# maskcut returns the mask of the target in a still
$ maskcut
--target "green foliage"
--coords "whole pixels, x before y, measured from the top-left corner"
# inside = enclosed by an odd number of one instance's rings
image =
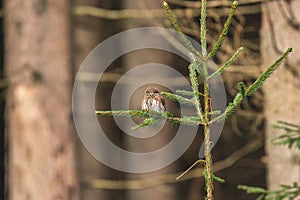
[[[299,197],[300,193],[300,186],[298,185],[299,184],[295,182],[291,185],[281,185],[279,190],[269,191],[263,188],[257,187],[252,187],[243,185],[239,185],[238,188],[239,189],[244,190],[249,194],[260,194],[258,198],[255,200],[288,200],[286,199],[293,200],[297,198],[295,197]]]
[[[213,179],[221,183],[225,183],[225,179],[219,178],[221,177],[215,176],[213,173]]]
[[[218,76],[224,72],[227,68],[231,66],[233,62],[237,59],[238,55],[245,49],[242,47],[240,47],[230,59],[222,66],[216,71],[208,77],[211,78],[213,78]]]
[[[206,99],[210,95],[208,90],[205,95],[199,92],[199,83],[198,78],[204,82],[204,88],[208,89],[207,83],[207,79],[216,77],[222,74],[237,58],[239,54],[243,51],[242,47],[238,49],[236,53],[222,66],[208,77],[207,72],[207,59],[215,55],[218,50],[221,46],[226,36],[235,11],[238,4],[237,0],[233,2],[230,12],[221,34],[217,42],[207,57],[206,48],[206,0],[202,1],[200,32],[201,37],[202,55],[196,50],[183,32],[178,24],[167,3],[163,1],[163,5],[171,23],[177,32],[178,32],[183,43],[190,51],[190,60],[191,64],[188,66],[189,72],[189,76],[192,88],[193,91],[179,90],[176,91],[177,94],[172,94],[167,92],[163,92],[160,94],[172,101],[176,101],[183,105],[192,106],[196,108],[196,116],[189,116],[173,117],[172,113],[165,114],[152,112],[145,112],[140,110],[114,111],[96,111],[96,115],[111,116],[119,116],[152,118],[145,121],[140,125],[133,127],[135,129],[142,128],[147,126],[154,125],[157,120],[155,119],[165,119],[174,125],[180,123],[186,125],[191,125],[193,126],[209,124],[222,120],[230,116],[239,106],[245,97],[250,95],[259,89],[269,76],[273,73],[292,50],[292,48],[288,48],[286,52],[262,73],[254,83],[247,88],[245,84],[241,82],[238,87],[239,91],[236,95],[233,101],[229,103],[227,107],[223,113],[217,110],[210,110],[204,115],[205,111],[200,102],[200,97]],[[209,121],[204,120],[206,115],[207,120],[211,115],[216,115],[220,114]]]
[[[240,93],[237,93],[233,101],[234,102],[230,102],[225,110],[225,112],[220,115],[212,120],[211,119],[211,123],[213,122],[217,122],[225,119],[226,118],[227,118],[232,115],[232,112],[233,114],[235,110],[236,110],[243,100],[244,96]]]
[[[217,52],[223,43],[225,39],[229,29],[229,27],[231,23],[232,19],[234,15],[235,10],[236,10],[238,5],[238,1],[234,1],[231,7],[231,9],[227,19],[224,25],[222,32],[219,37],[211,52],[209,53],[208,57],[210,58],[214,56]]]
[[[117,111],[95,111],[96,116],[97,115],[108,116],[122,116],[139,117],[149,117],[149,113],[148,112],[144,112],[140,110],[121,110]]]
[[[193,93],[195,92],[183,90],[176,90],[175,92],[179,94],[180,95],[186,96],[190,96],[195,97],[193,96],[198,95],[203,96],[203,94],[199,92]]]
[[[195,106],[195,105],[194,101],[193,101],[189,99],[179,95],[166,92],[161,92],[161,95],[168,99],[172,101],[176,101],[185,105],[194,106]]]
[[[174,16],[169,7],[167,3],[163,1],[163,3],[162,4],[171,23],[174,28],[178,33],[184,45],[187,48],[194,54],[195,54],[200,57],[202,57],[201,56],[198,51],[194,48],[192,44],[185,34],[183,32]]]
[[[152,117],[150,118],[146,118],[143,122],[143,123],[136,126],[132,127],[132,130],[136,130],[140,128],[142,128],[153,125],[157,124],[160,120],[156,118],[152,118]]]
[[[206,40],[206,15],[207,17],[206,10],[206,0],[202,1],[201,11],[200,26],[200,34],[201,42],[202,52],[202,56],[205,57],[207,56],[207,52],[206,47],[207,49]]]
[[[252,85],[247,89],[246,94],[248,96],[252,94],[259,89],[266,80],[266,79],[270,77],[270,76],[280,65],[287,57],[292,51],[293,50],[292,48],[288,48],[282,56],[278,59],[264,71]]]
[[[192,66],[195,70],[200,76],[201,80],[203,80],[203,81],[207,79],[207,75],[205,70],[202,66],[202,64],[201,64],[199,59],[194,54],[190,53],[189,55],[190,61]],[[195,75],[196,77],[196,74]]]
[[[234,102],[229,103],[224,113],[217,117],[212,120],[211,122],[219,121],[229,117],[238,107],[242,102],[245,97],[249,96],[259,89],[266,80],[279,66],[287,57],[292,50],[292,48],[288,48],[284,54],[271,65],[256,79],[256,81],[247,88],[245,84],[241,82],[238,85],[239,91],[236,95],[233,101]],[[214,73],[218,72],[218,70]]]
[[[274,128],[284,130],[285,132],[272,140],[271,142],[276,145],[286,145],[290,148],[294,147],[300,149],[300,126],[289,123],[288,122],[278,121],[276,125],[275,123],[273,126]]]
[[[144,127],[153,125],[157,123],[157,120],[161,120],[164,119],[171,122],[173,126],[174,125],[183,124],[183,125],[194,126],[203,125],[204,123],[203,121],[199,121],[199,118],[194,116],[190,116],[174,117],[172,113],[170,112],[161,113],[153,111],[130,110],[129,110],[121,110],[117,111],[95,111],[95,114],[101,116],[117,116],[138,117],[143,117],[146,119],[150,119],[145,121],[142,124],[132,127],[132,129],[136,130],[139,128],[144,128]]]
[[[206,153],[203,173],[205,180],[207,195],[207,199],[212,200],[213,198],[213,181],[216,180],[221,182],[225,181],[213,174],[213,164],[210,151],[210,146],[211,142],[210,137],[210,131],[209,126],[213,123],[223,120],[231,115],[239,106],[242,103],[243,99],[252,94],[259,89],[269,76],[273,73],[293,49],[289,47],[285,53],[262,73],[253,84],[247,88],[245,84],[241,82],[238,86],[238,91],[232,102],[230,102],[224,112],[222,113],[218,110],[213,110],[210,106],[210,93],[208,83],[208,78],[214,78],[221,75],[237,58],[239,54],[243,51],[242,47],[238,49],[234,55],[224,64],[208,77],[208,60],[215,55],[222,45],[225,39],[227,34],[236,9],[238,5],[238,1],[234,1],[231,7],[229,14],[222,31],[216,43],[211,51],[207,54],[206,33],[206,0],[202,0],[201,15],[200,21],[201,53],[196,50],[188,38],[183,32],[166,2],[161,3],[172,25],[179,35],[182,43],[189,51],[190,65],[188,66],[190,83],[193,91],[177,90],[175,95],[167,92],[163,92],[160,94],[172,101],[180,102],[180,104],[192,106],[196,108],[196,113],[192,116],[182,116],[176,117],[171,112],[159,113],[151,111],[132,110],[118,111],[96,111],[96,115],[113,116],[142,117],[144,118],[143,123],[133,127],[133,129],[137,129],[142,128],[156,124],[160,120],[168,120],[173,126],[181,124],[189,126],[197,126],[202,125],[204,130],[205,154]],[[249,191],[266,192],[265,190],[252,190],[249,187]],[[203,95],[199,90],[199,86],[203,87]],[[213,115],[219,115],[214,118],[210,117]]]
[[[244,96],[245,98],[246,94],[246,86],[243,82],[239,82],[238,85],[239,93],[243,95],[241,96]]]
[[[292,200],[300,196],[300,186],[295,182],[291,185],[280,185],[281,189],[273,191],[270,191],[263,188],[258,187],[254,187],[242,185],[239,185],[238,188],[244,190],[248,193],[256,194],[260,194],[260,196],[256,199],[259,200],[282,200],[287,199]],[[289,123],[288,122],[278,121],[277,123],[273,125],[273,128],[280,129],[284,130],[286,132],[272,140],[271,142],[276,145],[286,145],[290,148],[294,147],[300,149],[300,126]]]

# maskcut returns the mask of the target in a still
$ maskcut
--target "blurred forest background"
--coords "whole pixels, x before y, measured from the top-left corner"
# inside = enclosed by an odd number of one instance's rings
[[[151,26],[172,28],[162,8],[159,0],[1,0],[0,66],[1,78],[0,127],[1,131],[0,148],[0,199],[20,200],[25,199],[96,199],[107,200],[112,199],[133,200],[140,199],[189,200],[204,199],[204,182],[198,167],[183,179],[175,181],[176,173],[182,172],[197,160],[198,150],[202,140],[201,130],[190,148],[176,162],[165,168],[156,172],[144,174],[132,174],[119,172],[102,164],[92,157],[81,143],[73,125],[71,105],[72,85],[78,69],[83,60],[94,47],[109,37],[122,31],[133,28]],[[279,57],[287,47],[293,47],[294,51],[285,63],[274,73],[261,90],[246,101],[231,118],[227,119],[220,139],[212,151],[215,165],[216,174],[226,180],[225,184],[215,183],[215,199],[255,199],[256,195],[248,195],[236,188],[238,184],[257,186],[275,189],[281,184],[289,184],[300,181],[300,167],[296,160],[300,152],[283,147],[271,145],[270,140],[281,133],[270,126],[279,120],[300,124],[300,23],[300,0],[240,0],[228,37],[214,61],[218,64],[223,63],[242,45],[245,50],[234,64],[223,76],[229,101],[233,99],[239,80],[249,84],[256,79],[261,71]],[[96,102],[106,102],[97,106],[102,109],[110,109],[110,95],[115,83],[125,72],[140,64],[157,62],[172,66],[186,76],[188,64],[171,53],[150,49],[132,52],[121,57],[111,64],[102,78],[98,89]],[[200,1],[169,0],[168,2],[186,34],[199,41],[199,23]],[[222,0],[208,0],[208,50],[212,47],[222,29],[232,1]],[[101,124],[108,133],[109,139],[122,148],[133,147],[133,141],[114,124],[113,119],[100,117]],[[158,136],[140,144],[139,149],[149,150],[162,145],[169,141],[172,128],[166,127]],[[133,107],[140,105],[144,88],[140,88],[132,99]],[[179,105],[168,103],[170,108],[176,110]],[[91,78],[85,78],[86,82],[95,80]],[[85,108],[79,108],[83,116]],[[87,120],[87,131],[94,131],[89,129]]]

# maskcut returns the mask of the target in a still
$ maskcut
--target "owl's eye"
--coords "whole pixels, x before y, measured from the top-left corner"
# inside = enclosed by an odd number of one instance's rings
[[[154,96],[159,96],[159,93],[154,93]]]

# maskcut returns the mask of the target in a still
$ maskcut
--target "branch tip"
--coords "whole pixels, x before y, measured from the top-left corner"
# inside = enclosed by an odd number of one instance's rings
[[[234,1],[232,5],[234,9],[235,8],[238,6],[238,1]]]
[[[164,2],[162,3],[164,7],[168,7],[168,3],[166,1],[162,1]]]

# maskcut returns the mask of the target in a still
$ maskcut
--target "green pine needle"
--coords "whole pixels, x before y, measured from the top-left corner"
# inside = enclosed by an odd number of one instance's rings
[[[161,92],[161,95],[168,99],[172,101],[177,101],[178,103],[190,106],[195,106],[195,105],[194,101],[191,100],[186,98],[179,95],[166,92]]]
[[[159,119],[151,118],[146,118],[143,122],[143,123],[136,126],[134,126],[133,125],[132,130],[136,130],[142,128],[149,127],[147,126],[152,126],[156,124],[160,121]]]
[[[217,122],[218,122],[225,119],[233,114],[233,113],[241,103],[244,97],[242,94],[238,93],[237,93],[233,101],[234,102],[229,103],[226,109],[225,109],[224,113],[223,113],[217,117],[211,120],[210,123]]]
[[[206,38],[206,31],[207,33],[206,26],[206,15],[207,17],[206,10],[206,0],[202,0],[201,14],[200,25],[200,34],[201,42],[202,52],[202,56],[205,58],[207,56],[207,52],[206,47],[207,49]]]
[[[230,59],[222,66],[216,71],[207,78],[212,78],[217,77],[217,76],[222,74],[227,68],[231,66],[233,62],[237,59],[238,55],[245,49],[242,47],[240,47]]]
[[[219,110],[214,110],[216,111],[209,112],[209,115],[213,116],[211,115],[217,115],[221,114],[221,111]]]
[[[199,60],[194,54],[190,53],[189,55],[190,61],[196,71],[200,76],[200,77],[203,81],[206,80],[207,75],[206,74],[203,68],[203,65],[199,63]]]
[[[197,76],[195,70],[196,67],[191,64],[190,64],[188,68],[189,70],[189,75],[192,87],[194,93],[198,93],[199,92],[198,88],[199,84],[197,78]],[[195,96],[195,104],[197,111],[198,116],[201,120],[202,122],[204,118],[203,114],[202,109],[202,107],[200,101],[199,96]]]
[[[244,185],[238,185],[238,189],[245,190],[248,194],[257,193],[266,193],[266,190],[264,188],[256,187],[252,187]]]
[[[199,84],[197,78],[196,72],[195,71],[197,67],[196,67],[192,64],[190,64],[188,68],[189,70],[189,77],[191,82],[192,88],[194,93],[199,91],[198,88]]]
[[[215,176],[213,173],[213,179],[221,183],[225,183],[225,179],[219,178],[221,177]]]
[[[167,2],[163,1],[162,4],[163,7],[169,19],[169,20],[174,28],[178,33],[184,45],[187,49],[196,55],[201,58],[202,57],[200,53],[195,49],[190,41],[187,37],[183,32],[178,23],[175,17],[171,11]]]
[[[216,43],[211,51],[208,56],[209,57],[213,57],[217,52],[223,43],[228,32],[232,19],[234,15],[234,13],[238,5],[238,1],[234,1],[231,7],[231,9],[227,19],[224,25],[222,32],[219,37]]]
[[[135,117],[133,116],[140,117],[148,117],[150,113],[139,110],[120,110],[118,111],[95,111],[96,116],[97,115],[108,116],[128,116]]]
[[[203,94],[199,92],[193,93],[195,92],[183,90],[176,90],[175,92],[179,94],[179,95],[190,96],[191,97],[198,96],[200,96],[198,95],[203,96]]]
[[[280,121],[278,121],[276,125],[275,123],[273,126],[274,128],[284,130],[285,132],[283,133],[271,140],[271,143],[275,145],[286,145],[290,148],[294,147],[298,149],[300,149],[300,126],[286,122]]]
[[[243,95],[245,98],[246,94],[245,95],[246,92],[246,87],[245,83],[241,82],[239,82],[238,85],[239,93]]]
[[[238,189],[244,190],[249,194],[260,194],[260,196],[256,199],[259,200],[280,200],[291,199],[295,199],[300,196],[300,188],[297,182],[295,182],[291,185],[282,185],[280,186],[281,188],[277,190],[271,191],[265,189],[260,187],[254,187],[243,185],[238,185]]]
[[[284,54],[271,65],[260,75],[257,79],[247,90],[245,94],[248,96],[252,94],[259,89],[266,80],[266,79],[270,77],[270,76],[280,65],[288,56],[292,51],[293,50],[292,48],[288,48]]]

